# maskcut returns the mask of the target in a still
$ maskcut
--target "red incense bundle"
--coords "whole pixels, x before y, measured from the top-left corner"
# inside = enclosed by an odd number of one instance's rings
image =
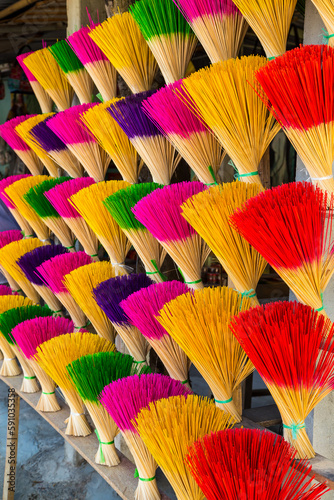
[[[34,52],[27,52],[16,57],[17,60],[24,72],[39,103],[42,113],[48,113],[52,112],[52,108],[53,104],[51,97],[47,93],[30,70],[29,70],[24,61],[26,57]]]
[[[30,174],[22,174],[10,176],[5,178],[0,181],[0,197],[3,202],[6,206],[18,224],[22,231],[23,237],[32,237],[33,233],[32,229],[27,220],[23,217],[18,209],[15,205],[6,194],[5,191],[6,188],[15,182],[23,178],[29,177]]]

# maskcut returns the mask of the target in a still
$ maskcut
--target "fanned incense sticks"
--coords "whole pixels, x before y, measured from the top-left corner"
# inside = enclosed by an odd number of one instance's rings
[[[334,263],[333,246],[331,241],[334,197],[308,183],[290,183],[268,190],[249,200],[230,217],[231,223],[250,244],[256,249],[275,270],[293,291],[301,302],[323,312],[323,304],[322,295],[334,271]]]
[[[126,134],[107,110],[114,101],[108,101],[92,107],[81,114],[80,119],[94,136],[100,145],[108,154],[116,166],[122,176],[123,180],[133,184],[137,183],[140,171],[143,164],[142,161],[140,162],[136,151]]]
[[[29,190],[32,187],[48,179],[48,176],[36,175],[38,176],[29,176],[18,180],[12,183],[5,188],[5,194],[18,210],[22,216],[26,219],[39,239],[44,242],[49,241],[50,235],[50,230],[31,207],[25,202],[24,196]],[[28,236],[31,236],[30,232]]]
[[[334,333],[334,326],[330,321],[307,306],[293,302],[279,302],[271,304],[266,304],[264,308],[258,307],[240,314],[231,324],[231,329],[243,348],[250,358],[269,389],[280,411],[287,440],[296,448],[299,458],[314,458],[315,453],[305,430],[305,418],[313,409],[334,387],[334,374],[333,361],[334,345],[333,341]]]
[[[0,249],[12,242],[22,240],[23,236],[20,230],[9,230],[7,231],[0,232]],[[19,292],[19,286],[15,280],[7,270],[0,264],[0,271],[3,275],[7,281],[10,286],[12,291]]]
[[[166,139],[144,112],[141,103],[153,93],[150,91],[121,99],[115,99],[107,109],[126,134],[146,165],[149,169],[153,177],[153,181],[165,185],[170,183],[173,174],[180,160],[180,156],[175,150],[171,143]]]
[[[248,26],[244,18],[232,0],[173,0],[176,5],[184,15],[213,64],[221,60],[226,60],[237,57],[247,30]]]
[[[130,12],[136,21],[142,33],[156,60],[167,84],[172,83],[186,76],[186,71],[197,44],[197,40],[189,25],[181,13],[174,4],[172,0],[139,0],[129,7]]]
[[[188,104],[193,110],[212,130],[233,162],[240,180],[261,185],[258,170],[259,163],[270,143],[279,130],[279,125],[261,100],[253,90],[255,80],[254,73],[268,62],[266,58],[259,56],[250,56],[237,59],[231,59],[198,71],[182,82],[182,88],[190,97]]]
[[[36,407],[37,411],[48,412],[53,412],[61,410],[57,400],[55,392],[56,384],[37,363],[34,358],[38,346],[44,342],[60,335],[73,332],[74,325],[72,321],[59,317],[50,317],[39,317],[25,320],[13,328],[11,334],[24,355],[28,360],[41,385],[42,393]]]
[[[82,310],[93,325],[99,335],[113,342],[115,338],[115,333],[112,325],[105,314],[96,302],[93,292],[94,288],[100,283],[111,278],[115,278],[115,269],[108,261],[95,262],[78,268],[72,271],[64,277],[64,285]]]
[[[80,252],[68,253],[54,257],[40,265],[36,270],[44,282],[53,292],[69,313],[75,325],[76,329],[84,328],[88,326],[86,317],[82,310],[72,297],[64,284],[64,277],[72,271],[82,266],[86,266],[92,262],[92,258],[85,253],[86,252],[78,251]]]
[[[160,310],[165,304],[179,296],[189,291],[188,287],[184,284],[177,281],[171,281],[151,285],[133,293],[120,303],[121,307],[130,321],[143,335],[160,358],[167,370],[169,375],[174,379],[189,387],[188,374],[190,365],[190,361],[185,353],[156,319]]]
[[[23,178],[29,177],[30,174],[22,174],[10,176],[0,180],[0,197],[3,202],[9,210],[21,229],[24,237],[32,237],[32,229],[29,224],[27,220],[23,217],[17,208],[14,204],[6,194],[5,191],[6,187]]]
[[[84,413],[84,405],[71,380],[66,369],[66,366],[82,356],[99,352],[111,352],[115,350],[115,346],[110,342],[94,334],[86,332],[76,332],[58,336],[46,341],[38,346],[34,357],[37,362],[43,369],[55,382],[59,386],[66,401],[70,408],[70,415],[66,422],[67,423],[66,434],[76,436],[85,436],[90,434],[91,430]]]
[[[100,397],[100,401],[117,424],[131,452],[137,467],[139,481],[135,494],[135,500],[160,500],[160,495],[156,483],[155,474],[157,466],[155,460],[149,452],[134,425],[134,421],[141,409],[149,404],[162,398],[166,398],[179,395],[187,395],[191,392],[179,382],[165,376],[157,374],[144,374],[140,376],[134,375],[118,380],[105,387]]]
[[[43,165],[40,160],[32,149],[28,145],[18,134],[16,130],[17,125],[18,125],[34,115],[27,115],[23,116],[19,116],[11,119],[0,126],[0,136],[4,139],[26,166],[33,176],[37,176],[41,174],[43,170]]]
[[[150,346],[145,338],[137,328],[131,324],[131,323],[119,303],[133,293],[152,284],[152,280],[143,274],[133,274],[113,278],[100,283],[93,291],[94,296],[97,303],[101,308],[109,319],[137,364],[147,364],[147,358]]]
[[[333,37],[334,31],[334,6],[332,0],[311,0],[317,9],[326,27],[327,31],[324,35],[324,40],[326,40],[331,47],[334,43]]]
[[[199,439],[190,447],[186,460],[186,466],[198,484],[207,500],[238,500],[242,498],[252,498],[256,500],[280,500],[284,498],[291,500],[319,500],[326,491],[326,485],[318,483],[312,486],[313,477],[311,465],[306,461],[296,464],[294,460],[296,452],[282,437],[269,432],[253,429],[234,429],[211,433]]]
[[[135,216],[152,234],[161,244],[177,264],[186,284],[193,288],[202,288],[201,271],[203,265],[209,254],[210,250],[201,238],[181,215],[181,205],[190,197],[206,189],[202,183],[198,182],[184,182],[167,186],[162,189],[157,189],[138,202],[132,210]]]
[[[230,331],[229,326],[233,317],[241,311],[247,310],[250,306],[250,300],[232,289],[225,287],[218,287],[198,290],[193,293],[184,294],[165,304],[156,320],[161,324],[184,351],[205,379],[213,393],[216,405],[223,411],[231,414],[237,422],[241,420],[241,409],[233,398],[240,384],[254,369],[253,365]]]
[[[51,53],[65,74],[68,81],[73,88],[81,104],[92,102],[92,98],[94,83],[86,70],[66,40],[61,40],[49,47]]]
[[[110,160],[107,154],[99,145],[80,119],[80,115],[95,104],[82,104],[84,105],[74,106],[63,113],[59,113],[55,116],[47,121],[47,126],[66,144],[69,149],[83,166],[90,176],[94,178],[95,182],[99,182],[104,180]]]
[[[257,71],[255,75],[256,80],[261,84],[260,95],[282,127],[307,169],[313,182],[329,192],[334,192],[334,184],[332,168],[334,157],[334,146],[332,138],[334,131],[334,105],[331,96],[331,90],[334,84],[334,48],[318,45],[299,47],[289,52]]]
[[[99,401],[99,397],[105,386],[119,379],[130,376],[136,373],[149,373],[149,368],[144,366],[139,368],[133,366],[133,357],[116,352],[101,352],[91,355],[87,355],[79,358],[67,366],[67,370],[71,379],[83,401],[89,413],[96,428],[95,431],[99,444],[99,448],[95,456],[95,462],[102,465],[111,466],[119,465],[120,461],[115,448],[114,439],[119,430],[113,419]]]
[[[81,177],[83,178],[72,179],[57,185],[44,194],[54,208],[66,223],[75,236],[79,241],[83,247],[85,252],[92,257],[93,260],[98,260],[98,241],[96,236],[92,230],[70,201],[71,196],[88,186],[94,184],[94,180],[89,177]]]
[[[283,54],[286,50],[286,46],[292,18],[298,0],[233,0],[235,4],[240,10],[242,14],[259,39],[265,51],[268,58],[273,58]]]
[[[125,267],[124,262],[131,245],[128,241],[125,235],[119,226],[103,204],[103,201],[109,196],[121,189],[128,187],[129,183],[122,181],[107,181],[89,186],[81,190],[70,198],[72,204],[81,215],[96,235],[108,254],[109,258],[117,273],[124,274]]]
[[[187,469],[184,461],[189,447],[194,441],[208,433],[226,429],[235,424],[232,417],[222,412],[208,399],[193,395],[172,397],[149,403],[147,408],[142,408],[135,420],[135,426],[141,438],[161,468],[173,488],[178,500],[204,500],[204,495]]]
[[[27,57],[34,52],[28,52],[20,55],[16,57],[17,60],[24,72],[26,76],[39,103],[42,113],[48,113],[52,112],[52,107],[53,105],[52,100],[41,85],[33,74],[27,67],[24,61]]]
[[[211,184],[217,182],[217,174],[225,154],[222,150],[221,146],[211,131],[205,127],[202,123],[177,94],[186,96],[181,86],[181,82],[177,82],[159,90],[146,99],[142,105],[144,110],[152,121],[158,128],[168,139],[187,162],[202,183]]]
[[[74,93],[73,89],[68,82],[65,75],[47,47],[34,52],[25,58],[25,63],[28,68],[33,74],[44,89],[55,103],[59,111],[62,111],[69,108],[71,105]]]
[[[256,288],[259,280],[266,266],[266,261],[230,224],[229,217],[249,199],[257,195],[260,191],[260,187],[254,184],[235,182],[212,187],[188,199],[181,207],[183,216],[206,242],[214,253],[232,281],[237,290],[251,299],[251,304],[257,305]]]
[[[62,315],[61,304],[50,288],[46,286],[37,269],[42,263],[57,255],[61,255],[69,251],[61,245],[47,245],[38,247],[20,257],[17,262],[18,265],[24,273],[26,277],[51,310],[53,311],[54,315]]]
[[[139,28],[129,12],[126,12],[109,18],[95,28],[88,34],[107,57],[125,81],[133,93],[144,92],[151,88],[157,69],[157,63]]]
[[[103,203],[126,235],[136,251],[143,263],[147,274],[153,279],[158,282],[164,281],[166,279],[161,272],[161,267],[166,256],[166,252],[148,230],[134,216],[132,209],[141,199],[155,190],[164,186],[154,183],[141,183],[118,191],[105,199]]]

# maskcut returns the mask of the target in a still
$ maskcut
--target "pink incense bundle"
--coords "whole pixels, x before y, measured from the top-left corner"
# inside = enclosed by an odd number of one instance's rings
[[[184,352],[157,320],[158,313],[166,303],[185,293],[189,292],[188,287],[183,283],[176,281],[167,282],[154,284],[133,293],[127,298],[120,303],[120,305],[131,322],[144,336],[155,351],[165,366],[171,378],[178,380],[183,384],[189,386],[188,375],[190,365],[190,361]]]
[[[14,151],[23,162],[31,173],[33,175],[40,175],[42,172],[44,167],[42,163],[33,150],[28,145],[18,134],[16,130],[16,126],[35,115],[25,115],[16,117],[6,122],[0,126],[0,135],[8,144]]]
[[[20,295],[15,291],[14,291],[8,286],[4,284],[1,284],[0,287],[0,296],[9,295]]]
[[[140,376],[135,375],[120,379],[106,386],[101,394],[100,401],[116,423],[120,430],[133,456],[137,469],[139,481],[135,494],[135,500],[160,500],[160,495],[156,482],[155,475],[157,464],[140,437],[134,425],[134,421],[141,409],[147,406],[152,402],[165,398],[181,395],[187,396],[192,393],[186,387],[179,382],[168,377],[158,374],[144,374]]]
[[[47,126],[66,144],[68,148],[76,157],[86,170],[91,177],[97,182],[103,181],[110,162],[110,158],[105,151],[98,143],[80,118],[80,115],[95,105],[93,104],[82,104],[71,108],[56,115],[47,121]]]
[[[34,357],[37,351],[37,347],[44,342],[50,339],[63,334],[74,332],[74,326],[73,322],[65,318],[59,317],[39,317],[27,320],[20,323],[13,329],[11,333],[20,349],[28,360],[40,383],[42,389],[42,393],[36,407],[37,411],[48,412],[54,412],[61,409],[57,401],[55,393],[56,384],[45,372],[36,361]]]
[[[33,232],[31,227],[28,222],[21,214],[17,208],[14,204],[6,194],[5,191],[6,187],[23,178],[29,177],[30,174],[23,174],[19,175],[15,175],[11,176],[5,178],[0,181],[0,197],[3,202],[9,210],[12,215],[20,227],[22,231],[23,236],[28,238],[33,236]]]
[[[187,162],[201,182],[208,184],[216,182],[219,168],[225,155],[220,144],[211,131],[204,125],[179,96],[189,99],[186,95],[181,85],[182,80],[165,87],[154,93],[144,101],[142,105],[145,112],[154,123],[159,130],[164,134],[175,148]]]
[[[141,199],[132,210],[135,216],[152,234],[169,254],[178,266],[186,284],[191,288],[202,288],[201,270],[211,250],[198,234],[181,215],[181,205],[190,197],[206,189],[206,186],[200,182],[182,182],[155,190],[150,194]]]
[[[85,252],[92,257],[93,260],[98,260],[98,240],[95,234],[70,201],[70,197],[86,187],[94,184],[94,180],[90,177],[82,177],[80,178],[72,179],[56,186],[45,193],[45,195],[57,212],[64,220],[83,247]]]
[[[27,52],[16,57],[17,60],[24,72],[26,76],[39,103],[42,113],[48,113],[52,112],[53,103],[50,97],[44,89],[30,70],[29,70],[24,61],[26,57],[34,52]]]
[[[84,266],[92,262],[92,258],[82,251],[72,253],[68,253],[54,257],[40,265],[36,270],[42,278],[46,285],[52,290],[55,295],[63,305],[70,315],[74,323],[76,329],[78,330],[87,326],[87,318],[70,294],[64,284],[64,276],[74,270],[82,266]]]
[[[17,230],[10,230],[6,231],[0,232],[0,249],[12,242],[21,240],[23,237],[21,231]],[[0,271],[6,279],[10,287],[13,292],[21,292],[20,288],[16,281],[12,277],[9,272],[0,265]]]

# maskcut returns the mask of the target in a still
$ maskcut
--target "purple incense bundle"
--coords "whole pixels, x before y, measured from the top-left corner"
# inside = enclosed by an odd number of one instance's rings
[[[185,103],[189,98],[185,93],[181,85],[182,80],[165,87],[154,93],[143,102],[142,106],[144,111],[157,127],[166,137],[187,162],[201,182],[208,184],[216,182],[219,168],[225,155],[220,144],[214,136],[210,129],[204,125]]]
[[[119,427],[136,463],[139,480],[137,489],[135,493],[135,499],[138,500],[145,498],[152,500],[159,500],[160,496],[155,479],[155,474],[157,466],[155,461],[143,442],[134,426],[134,420],[142,408],[147,407],[150,403],[158,400],[164,398],[181,395],[187,396],[192,393],[186,387],[179,382],[170,378],[170,377],[158,374],[144,374],[140,376],[136,375],[127,377],[116,381],[106,386],[101,395],[100,401]]]
[[[54,337],[75,331],[73,322],[65,318],[59,317],[38,317],[27,320],[20,323],[13,329],[11,333],[20,349],[28,360],[38,379],[41,385],[42,393],[37,404],[37,410],[45,412],[54,412],[61,409],[57,401],[55,393],[56,384],[45,372],[34,359],[38,346],[44,342]]]
[[[101,283],[93,290],[93,294],[97,303],[102,309],[117,331],[136,363],[145,364],[150,346],[145,338],[137,328],[130,323],[129,319],[120,305],[121,301],[125,299],[133,293],[152,285],[152,280],[144,274],[132,274],[112,278]]]
[[[83,105],[74,106],[64,111],[57,114],[46,122],[48,127],[66,144],[69,149],[83,166],[91,177],[97,182],[103,181],[110,161],[110,159],[105,150],[101,148],[82,120],[79,116],[96,104],[81,104]]]
[[[179,267],[180,272],[184,278],[184,282],[192,288],[202,288],[201,271],[202,267],[210,252],[210,249],[198,234],[182,216],[181,205],[190,197],[206,189],[206,186],[200,182],[181,182],[154,191],[139,201],[132,210],[135,216],[162,245]]]
[[[29,81],[33,91],[39,103],[42,113],[48,113],[52,112],[52,108],[53,104],[51,99],[44,89],[30,70],[29,70],[24,61],[26,57],[27,57],[34,52],[27,52],[16,57],[17,60],[24,72],[26,76]]]
[[[5,178],[0,181],[0,197],[3,202],[7,207],[11,213],[21,229],[22,233],[24,237],[29,237],[33,236],[33,231],[30,225],[27,220],[23,217],[17,208],[5,192],[6,188],[15,182],[23,178],[31,176],[28,174],[22,174],[20,175],[16,175],[10,176]]]
[[[184,352],[156,319],[160,311],[166,303],[185,293],[189,292],[188,287],[183,283],[176,281],[167,282],[154,284],[136,291],[120,302],[120,306],[123,310],[130,323],[136,327],[148,341],[155,351],[165,366],[170,376],[174,379],[179,381],[183,384],[188,384],[188,374],[190,365],[190,361]]]
[[[175,149],[168,140],[164,137],[160,131],[148,117],[144,111],[142,105],[143,101],[152,95],[155,91],[147,91],[127,97],[124,99],[115,99],[107,110],[117,122],[123,130],[151,172],[154,182],[165,185],[170,183],[171,178],[180,160],[180,156],[175,151]]]

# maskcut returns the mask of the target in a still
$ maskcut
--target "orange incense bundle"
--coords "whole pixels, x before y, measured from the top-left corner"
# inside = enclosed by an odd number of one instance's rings
[[[18,224],[21,229],[23,237],[33,237],[32,230],[27,220],[23,217],[17,208],[14,204],[6,194],[5,191],[6,187],[23,178],[29,177],[29,174],[21,174],[19,175],[15,175],[6,177],[0,181],[0,197],[3,202],[6,206]]]
[[[20,55],[16,57],[17,60],[24,72],[26,76],[39,103],[42,113],[48,113],[52,112],[52,108],[53,104],[51,99],[42,86],[33,74],[27,67],[24,60],[34,52],[28,52]]]
[[[17,230],[10,230],[6,231],[0,232],[0,249],[12,242],[20,240],[23,238],[21,231]],[[0,263],[0,271],[6,279],[12,291],[17,293],[21,292],[18,284]]]

